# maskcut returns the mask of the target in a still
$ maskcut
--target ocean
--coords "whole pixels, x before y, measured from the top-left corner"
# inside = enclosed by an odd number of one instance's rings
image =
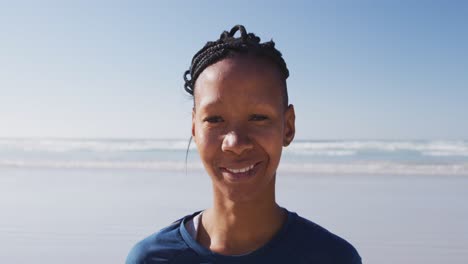
[[[211,206],[211,187],[209,177],[205,175],[194,144],[189,148],[187,160],[186,155],[188,140],[146,139],[10,139],[2,138],[0,144],[0,263],[123,263],[130,248],[139,240],[183,216]],[[365,263],[465,263],[468,258],[468,147],[468,141],[388,140],[297,140],[284,151],[277,178],[277,200],[279,204],[319,224],[349,241],[357,248]]]
[[[427,141],[423,140],[403,141],[379,140],[345,140],[329,141],[307,140],[297,140],[288,147],[284,149],[279,171],[286,173],[328,174],[341,174],[405,175],[461,175],[468,176],[468,141]],[[185,163],[185,156],[188,146],[189,140],[152,139],[0,139],[0,168],[38,168],[61,169],[129,169],[183,171],[187,169],[201,170],[202,166],[198,157],[195,145],[191,144],[187,161]]]

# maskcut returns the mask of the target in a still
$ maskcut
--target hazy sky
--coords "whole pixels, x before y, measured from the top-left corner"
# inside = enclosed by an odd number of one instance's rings
[[[1,1],[0,7],[0,137],[41,137],[188,138],[190,134],[191,100],[183,91],[182,73],[188,68],[192,57],[207,41],[217,39],[223,30],[229,30],[234,24],[242,24],[265,40],[273,39],[284,56],[291,73],[288,83],[291,102],[296,106],[298,139],[468,139],[468,1],[244,1]]]

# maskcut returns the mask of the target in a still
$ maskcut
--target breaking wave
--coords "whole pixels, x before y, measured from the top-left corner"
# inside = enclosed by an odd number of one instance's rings
[[[389,153],[403,151],[417,152],[425,156],[455,156],[468,157],[468,141],[407,141],[363,140],[345,140],[341,141],[295,141],[284,151],[303,155],[326,156],[350,156],[369,151]],[[158,139],[0,139],[0,151],[3,150],[33,152],[71,152],[75,151],[98,152],[136,152],[149,151],[186,150],[188,145],[188,140]],[[196,149],[195,144],[191,144],[190,149]]]
[[[302,141],[298,140],[284,150],[284,155],[278,171],[293,173],[318,174],[381,174],[404,175],[468,175],[468,141],[390,141],[380,140]],[[128,169],[167,170],[174,171],[185,170],[186,166],[184,159],[189,140],[133,139],[10,139],[0,138],[0,168],[38,168],[61,169]],[[197,154],[192,153],[188,158],[187,169],[202,170],[202,166]],[[193,143],[190,148],[193,152],[196,148]]]
[[[345,175],[349,174],[370,175],[463,175],[468,176],[468,162],[463,163],[443,164],[409,164],[393,162],[360,162],[338,163],[292,163],[282,162],[278,170],[281,173],[321,174]],[[57,169],[123,169],[177,171],[184,171],[186,167],[185,162],[165,161],[75,161],[71,160],[67,161],[41,160],[30,161],[26,160],[0,160],[0,168],[34,168]],[[199,171],[203,170],[203,165],[199,162],[188,162],[187,169],[192,170]]]
[[[2,149],[14,151],[37,152],[71,152],[76,151],[99,152],[130,152],[176,150],[186,150],[188,145],[188,140],[170,140],[140,139],[136,140],[132,139],[0,139],[0,150]],[[190,148],[195,149],[195,147],[193,143]]]
[[[286,150],[300,154],[315,155],[343,156],[372,151],[373,152],[383,152],[387,153],[403,151],[417,152],[425,156],[461,156],[468,157],[468,141],[300,141],[294,143]]]

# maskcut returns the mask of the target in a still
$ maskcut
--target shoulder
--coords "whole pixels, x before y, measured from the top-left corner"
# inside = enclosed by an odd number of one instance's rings
[[[311,262],[326,263],[343,263],[356,264],[361,263],[361,259],[356,249],[347,241],[315,223],[294,213],[296,215],[294,223],[291,227],[290,233],[300,245],[297,249],[301,251],[306,258],[311,260]]]
[[[145,238],[136,244],[131,250],[127,257],[126,264],[153,263],[168,263],[174,261],[172,260],[187,252],[189,248],[184,241],[180,233],[179,228],[181,223],[185,217],[178,220],[167,227]]]

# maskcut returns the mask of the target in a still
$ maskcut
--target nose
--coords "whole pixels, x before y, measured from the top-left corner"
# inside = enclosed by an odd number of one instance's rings
[[[245,151],[247,151],[253,148],[253,144],[249,137],[244,133],[240,131],[231,131],[225,135],[222,144],[222,151],[227,152],[232,152],[238,155],[240,155]]]

